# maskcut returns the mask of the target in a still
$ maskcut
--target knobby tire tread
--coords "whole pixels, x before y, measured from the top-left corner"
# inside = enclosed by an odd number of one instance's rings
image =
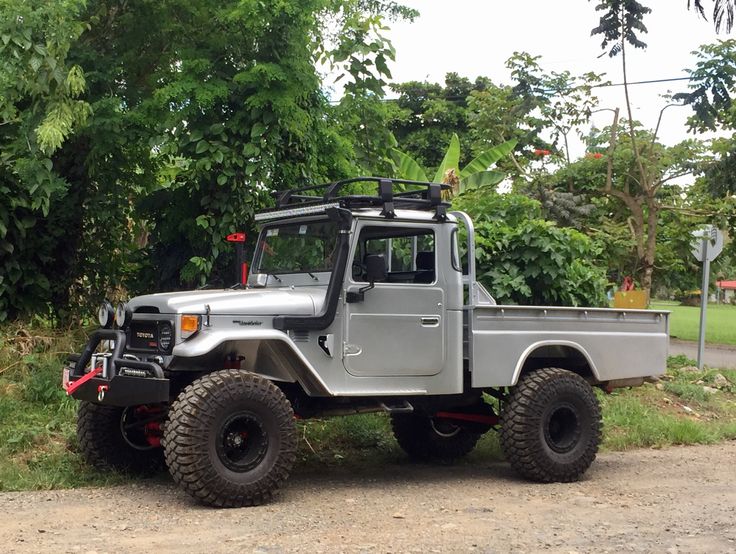
[[[124,408],[83,401],[79,405],[77,415],[77,437],[79,450],[86,462],[97,469],[144,474],[154,473],[163,469],[163,461],[162,450],[158,448],[147,450],[137,450],[126,443],[120,430],[120,422]]]
[[[582,377],[570,371],[558,368],[543,368],[524,375],[512,392],[502,411],[500,439],[503,452],[513,468],[523,476],[531,480],[542,482],[570,482],[579,480],[595,459],[601,438],[601,414],[599,404],[591,387]],[[582,452],[575,459],[561,464],[544,446],[540,431],[542,414],[547,403],[563,392],[579,395],[589,411],[590,420],[588,426],[582,429],[582,441],[586,442]]]
[[[296,458],[297,434],[292,407],[281,390],[268,380],[257,375],[234,369],[213,372],[199,379],[184,389],[171,407],[165,428],[163,444],[166,463],[175,482],[189,494],[202,503],[218,507],[237,507],[258,505],[269,501],[288,477]],[[273,466],[261,477],[254,482],[244,483],[233,482],[220,473],[210,457],[209,438],[217,414],[239,404],[243,399],[261,404],[277,421],[279,430],[279,451]]]

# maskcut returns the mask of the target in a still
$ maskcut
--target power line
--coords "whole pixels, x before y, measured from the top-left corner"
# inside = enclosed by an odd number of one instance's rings
[[[591,88],[622,86],[626,84],[631,85],[650,84],[666,82],[678,81],[689,80],[691,77],[678,77],[676,78],[668,78],[649,80],[637,81],[626,83],[606,83],[594,85],[591,85]]]
[[[614,87],[627,85],[630,86],[637,85],[654,84],[668,82],[685,81],[690,79],[690,77],[672,77],[674,78],[669,78],[635,81],[624,83],[605,83],[590,85],[590,88]],[[468,97],[458,96],[449,96],[447,97],[439,97],[435,99],[451,102],[465,102]],[[383,102],[395,102],[399,100],[398,96],[397,98],[384,98],[380,100]],[[329,104],[339,104],[340,100],[330,100]],[[542,92],[556,92],[551,90]]]

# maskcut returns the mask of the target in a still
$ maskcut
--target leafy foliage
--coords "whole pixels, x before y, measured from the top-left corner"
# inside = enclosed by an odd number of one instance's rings
[[[576,77],[568,71],[558,72],[546,72],[540,64],[541,57],[522,52],[516,52],[505,62],[513,80],[511,85],[499,85],[491,84],[482,90],[472,92],[468,102],[472,144],[475,152],[508,140],[516,140],[518,144],[516,161],[507,158],[501,168],[518,178],[535,165],[539,152],[549,151],[569,162],[570,156],[568,145],[570,134],[578,131],[583,124],[588,122],[593,109],[598,105],[598,99],[593,93],[593,87],[603,82],[601,75],[591,72]]]
[[[460,151],[460,144],[457,135],[453,134],[445,154],[435,174],[433,182],[444,182],[453,185],[452,194],[462,193],[466,190],[481,187],[492,187],[499,184],[506,175],[501,172],[488,169],[504,157],[510,155],[516,145],[516,141],[509,141],[484,151],[471,161],[461,170],[459,169]],[[411,156],[395,148],[392,154],[394,158],[397,173],[400,178],[411,180],[427,181],[426,171]],[[447,181],[448,176],[456,182]]]
[[[207,280],[227,283],[231,256],[223,237],[230,232],[251,230],[253,212],[269,200],[269,190],[356,174],[358,165],[373,158],[377,169],[389,167],[387,117],[373,100],[382,94],[393,50],[386,38],[383,17],[414,17],[417,13],[391,1],[357,0],[325,0],[262,2],[165,0],[154,3],[123,3],[107,0],[49,2],[3,0],[0,9],[0,319],[41,311],[57,319],[73,318],[104,297],[202,284]],[[314,62],[326,60],[347,77],[348,101],[342,106],[330,107]],[[370,141],[358,136],[359,121],[336,119],[357,106],[374,112]]]
[[[469,130],[468,98],[475,91],[481,91],[492,85],[488,78],[477,78],[474,82],[453,72],[446,74],[444,86],[440,84],[414,81],[390,86],[399,96],[396,103],[400,111],[396,114],[391,126],[400,150],[411,153],[412,157],[423,167],[437,167],[441,162],[445,153],[444,146],[450,142],[453,134],[457,135],[461,142],[467,142]],[[471,151],[463,152],[460,162],[464,164],[470,162]],[[504,140],[496,140],[495,145]]]
[[[65,229],[46,228],[46,219],[53,211],[53,203],[67,192],[70,183],[56,170],[53,156],[63,142],[86,122],[90,111],[89,104],[80,98],[86,87],[84,74],[80,68],[69,60],[68,53],[73,41],[80,36],[84,28],[77,18],[83,7],[83,2],[72,0],[56,2],[5,0],[0,6],[0,144],[0,321],[24,312],[44,310],[44,301],[54,294],[54,284],[46,277],[54,273],[54,247],[65,237]]]
[[[637,48],[645,49],[647,45],[639,37],[637,33],[646,33],[647,29],[643,22],[643,17],[653,11],[636,0],[602,0],[596,6],[594,10],[603,12],[599,21],[599,25],[591,30],[591,36],[602,35],[601,48],[605,50],[611,45],[609,51],[609,56],[613,57],[622,52],[625,42]]]
[[[694,69],[687,69],[690,79],[688,86],[691,91],[675,94],[672,98],[690,106],[694,112],[693,116],[689,118],[688,123],[691,130],[698,131],[714,130],[719,127],[734,128],[736,124],[732,110],[732,92],[736,83],[736,40],[731,39],[713,44],[701,46],[699,50],[692,52],[698,60]]]
[[[460,195],[453,200],[453,207],[467,212],[474,218],[475,227],[477,271],[479,280],[487,286],[499,303],[576,306],[605,306],[605,272],[594,263],[601,252],[587,236],[573,229],[561,228],[541,218],[541,208],[538,202],[521,195],[492,193],[486,190],[475,190]]]

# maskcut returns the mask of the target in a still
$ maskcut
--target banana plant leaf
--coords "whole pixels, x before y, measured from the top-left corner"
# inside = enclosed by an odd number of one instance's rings
[[[428,181],[425,171],[421,167],[413,158],[397,149],[392,149],[392,157],[396,165],[398,176],[403,179],[421,181],[425,182]]]
[[[495,186],[502,182],[506,175],[505,173],[497,171],[490,170],[474,173],[465,179],[460,181],[460,191],[461,193],[467,190],[484,187]]]
[[[437,183],[441,183],[447,170],[452,168],[459,172],[460,146],[458,135],[454,133],[452,136],[448,149],[434,177],[433,182]]]
[[[484,172],[492,165],[505,156],[509,155],[513,150],[517,144],[517,140],[510,140],[483,152],[462,169],[459,175],[461,180],[463,180],[474,174]]]

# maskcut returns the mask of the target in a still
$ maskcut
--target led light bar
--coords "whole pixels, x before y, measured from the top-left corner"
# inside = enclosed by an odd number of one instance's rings
[[[339,207],[339,203],[335,202],[333,203],[329,203],[309,206],[299,207],[281,210],[259,213],[254,216],[254,220],[257,222],[276,219],[305,215],[324,213],[328,208]]]

